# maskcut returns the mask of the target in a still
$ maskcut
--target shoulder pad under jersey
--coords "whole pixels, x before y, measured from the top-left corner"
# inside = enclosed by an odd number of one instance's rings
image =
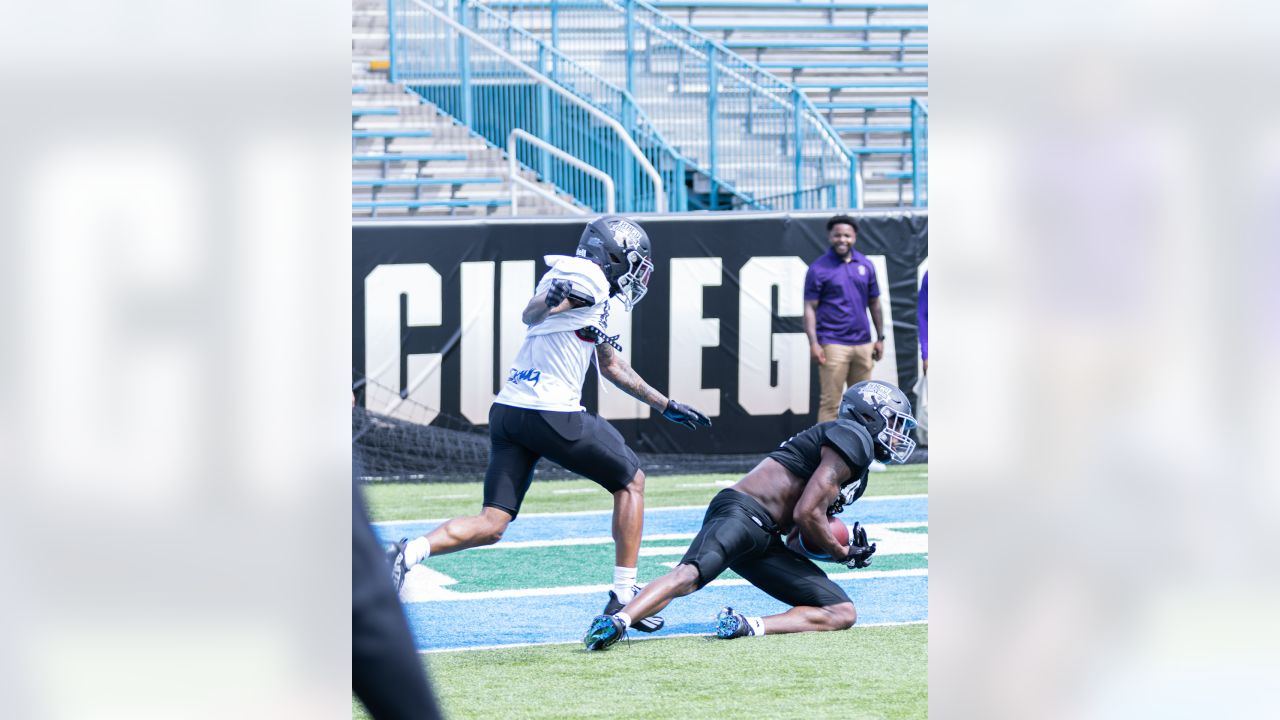
[[[826,428],[822,444],[831,447],[839,454],[849,467],[853,478],[860,477],[870,465],[873,459],[873,443],[869,433],[861,424],[850,420],[841,419],[835,421]]]

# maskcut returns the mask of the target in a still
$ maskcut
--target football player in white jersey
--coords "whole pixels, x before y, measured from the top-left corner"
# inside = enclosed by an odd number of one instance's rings
[[[605,613],[617,612],[637,591],[636,572],[643,522],[644,475],[636,456],[613,426],[581,405],[581,391],[589,366],[594,358],[600,374],[627,393],[661,412],[663,417],[693,429],[711,424],[702,412],[667,398],[649,385],[619,354],[618,334],[608,335],[610,298],[616,296],[628,312],[645,296],[653,266],[649,238],[637,222],[618,216],[606,216],[588,223],[580,239],[575,257],[549,255],[544,259],[551,268],[541,279],[523,313],[527,334],[489,415],[491,446],[481,514],[451,519],[419,539],[398,542],[389,552],[398,588],[407,570],[431,555],[441,555],[497,542],[516,516],[530,484],[537,461],[544,457],[601,485],[613,495],[614,581]],[[635,628],[651,633],[662,627],[662,618],[650,617]]]

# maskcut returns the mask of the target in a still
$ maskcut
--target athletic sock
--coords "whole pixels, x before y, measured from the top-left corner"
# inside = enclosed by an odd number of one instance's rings
[[[762,617],[745,617],[746,620],[751,630],[751,634],[755,636],[762,636],[766,634]]]
[[[624,624],[624,629],[628,629],[631,627],[632,621],[631,617],[627,614],[623,612],[614,613],[614,617],[620,619]]]
[[[424,536],[411,541],[405,546],[404,557],[406,564],[411,567],[419,563],[429,557],[431,552],[431,548],[429,540]]]
[[[633,598],[634,594],[633,588],[636,582],[637,574],[637,569],[634,567],[627,567],[615,566],[614,571],[614,585],[613,590],[619,601],[625,604]]]

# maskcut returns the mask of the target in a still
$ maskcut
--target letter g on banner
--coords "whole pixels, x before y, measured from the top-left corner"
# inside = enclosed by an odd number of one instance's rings
[[[810,369],[808,363],[808,344],[804,333],[774,333],[771,328],[775,310],[772,306],[773,287],[778,289],[778,306],[775,314],[780,317],[798,317],[803,315],[803,284],[807,267],[799,257],[754,257],[744,265],[740,274],[738,402],[751,415],[775,415],[790,411],[799,414],[809,413]],[[771,385],[771,371],[773,362],[777,362],[777,385]]]

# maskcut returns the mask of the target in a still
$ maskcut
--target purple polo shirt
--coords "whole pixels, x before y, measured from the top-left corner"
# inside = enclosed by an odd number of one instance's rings
[[[861,345],[873,341],[867,307],[870,299],[880,295],[873,264],[863,255],[851,247],[851,261],[846,263],[830,249],[811,264],[806,274],[804,293],[805,301],[817,300],[816,317],[816,334],[819,344]]]

